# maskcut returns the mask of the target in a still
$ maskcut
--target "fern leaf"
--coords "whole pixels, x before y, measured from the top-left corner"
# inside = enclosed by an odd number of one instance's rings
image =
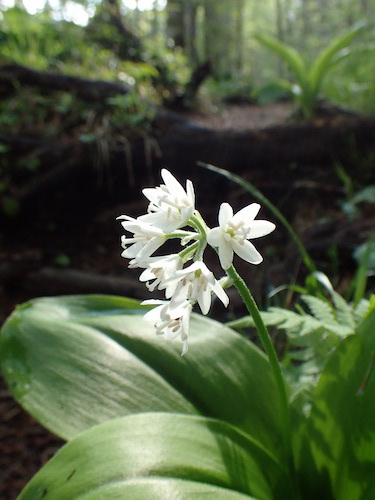
[[[339,337],[345,338],[346,337],[355,333],[353,328],[349,327],[349,326],[337,323],[326,323],[325,325],[325,329],[329,332],[330,332]]]
[[[361,299],[358,303],[353,312],[356,323],[358,324],[368,312],[370,307],[370,301],[366,299]]]
[[[294,350],[289,352],[288,355],[289,358],[295,361],[302,361],[304,362],[313,358],[316,354],[313,348],[309,347],[304,349]]]
[[[316,297],[309,295],[302,295],[301,298],[307,305],[311,311],[314,316],[320,321],[324,323],[337,323],[334,316],[332,308],[328,303]]]
[[[267,311],[261,312],[261,315],[263,320],[267,326],[276,326],[284,322],[285,318],[285,310],[281,308],[278,308],[274,307],[276,308],[271,308]]]
[[[301,315],[289,310],[278,308],[270,308],[270,312],[277,313],[280,318],[283,320],[279,322],[278,327],[284,330],[289,331],[294,331],[300,327],[303,321],[303,317]]]
[[[347,303],[343,297],[336,292],[332,291],[332,297],[335,308],[336,319],[339,324],[349,328],[354,331],[355,327],[355,323],[353,311],[351,306]]]
[[[306,316],[303,316],[304,321],[303,322],[302,328],[299,333],[300,336],[305,336],[317,331],[317,330],[322,328],[321,322],[320,322],[313,317],[309,315],[304,315]]]

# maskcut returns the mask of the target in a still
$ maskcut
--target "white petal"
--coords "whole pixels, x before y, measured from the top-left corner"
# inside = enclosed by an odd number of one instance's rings
[[[175,292],[177,286],[177,282],[172,283],[168,283],[164,282],[162,286],[158,287],[159,290],[165,290],[165,296],[167,299],[171,299]]]
[[[218,219],[219,221],[219,226],[224,230],[227,223],[233,216],[233,210],[231,206],[227,203],[222,203],[220,207]]]
[[[245,222],[246,223],[250,223],[254,220],[258,213],[260,209],[260,205],[256,203],[253,203],[243,208],[233,216],[233,223],[236,224],[241,221]]]
[[[225,242],[221,242],[223,243],[219,246],[219,257],[221,265],[224,270],[228,269],[232,264],[233,258],[233,251],[232,247],[229,243]]]
[[[182,186],[177,180],[168,170],[162,168],[161,175],[170,194],[171,194],[180,198],[185,198],[186,196],[185,190],[184,190]]]
[[[188,341],[187,339],[183,341],[183,346],[181,356],[184,356],[188,351]]]
[[[202,291],[198,296],[198,303],[203,314],[206,315],[208,314],[211,304],[211,293],[210,288],[207,288],[206,291]]]
[[[146,321],[150,321],[155,323],[159,321],[160,321],[162,311],[165,306],[166,305],[161,304],[154,308],[144,314],[143,319]],[[145,301],[140,304],[142,305],[146,305],[151,303],[149,301]],[[150,301],[152,300],[151,298]]]
[[[148,268],[146,268],[141,274],[139,277],[139,279],[141,282],[145,282],[150,280],[154,280],[156,277],[152,270]]]
[[[192,305],[190,303],[186,303],[184,308],[184,312],[182,316],[182,322],[181,320],[182,326],[181,339],[183,340],[187,340],[189,331],[190,316],[191,316],[192,309]]]
[[[198,270],[202,270],[203,272],[202,265],[204,266],[203,262],[201,261],[197,261],[195,262],[194,262],[187,267],[183,269],[176,272],[176,276],[182,277],[180,279],[188,274],[192,273]]]
[[[169,313],[172,319],[176,319],[182,317],[186,312],[187,308],[191,308],[189,301],[179,302],[176,301],[174,296],[173,296],[169,303],[168,310]]]
[[[195,195],[193,183],[189,180],[187,180],[186,185],[186,191],[188,199],[192,206],[194,206],[195,202]]]
[[[139,243],[139,241],[133,237],[125,238],[127,237],[123,235],[122,237],[121,235],[121,244],[123,247],[124,248],[129,244]]]
[[[248,238],[252,239],[254,238],[258,238],[266,235],[270,233],[274,230],[276,226],[272,222],[264,220],[254,220],[250,225],[250,232]]]
[[[177,304],[181,304],[185,302],[186,302],[187,297],[188,293],[188,286],[184,286],[179,283],[175,290],[173,294],[173,302]]]
[[[164,305],[168,304],[168,301],[165,301],[157,299],[147,299],[143,301],[142,300],[141,305]]]
[[[142,247],[142,245],[138,242],[126,248],[121,254],[121,256],[128,259],[132,259],[136,257],[139,253]]]
[[[161,238],[153,238],[147,242],[145,246],[141,249],[138,255],[132,255],[132,257],[137,257],[137,260],[141,260],[140,261],[149,257],[161,246],[162,246],[165,240]]]
[[[214,228],[209,230],[209,231],[207,235],[207,243],[213,247],[219,247],[223,240],[223,231],[221,227],[216,227]]]
[[[227,307],[229,303],[229,299],[226,293],[219,283],[216,280],[216,282],[212,287],[211,285],[212,290],[215,294],[221,301],[225,307]]]
[[[212,272],[211,272],[203,261],[200,261],[199,264],[200,264],[199,268],[205,278],[210,285],[214,285],[216,281],[214,276]]]
[[[154,203],[157,203],[159,196],[157,191],[156,188],[144,188],[142,191],[143,195],[150,201]]]
[[[123,215],[119,216],[115,219],[118,220],[124,219],[127,220],[131,220],[135,221],[137,219],[134,219],[134,218],[127,215]]]
[[[246,240],[241,244],[234,240],[233,241],[233,249],[237,255],[238,255],[244,260],[250,263],[255,264],[259,264],[264,260],[260,254],[256,249],[253,244]]]

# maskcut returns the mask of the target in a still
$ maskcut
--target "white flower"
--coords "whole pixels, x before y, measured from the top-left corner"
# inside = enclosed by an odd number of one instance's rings
[[[180,270],[183,265],[183,261],[178,254],[174,254],[170,255],[157,257],[150,257],[145,265],[146,269],[142,273],[139,278],[141,282],[146,282],[146,286],[151,292],[156,288],[160,290],[166,289],[166,297],[171,297],[173,293],[170,289],[171,285],[165,282],[175,275],[176,271]]]
[[[187,179],[186,186],[186,191],[172,174],[167,169],[162,169],[161,174],[165,184],[160,185],[159,187],[143,189],[143,193],[150,202],[148,209],[148,213],[138,219],[161,229],[167,233],[174,231],[175,229],[183,227],[194,212],[195,197],[193,185],[191,181]]]
[[[275,229],[275,225],[269,221],[263,220],[254,220],[260,209],[260,205],[256,203],[251,204],[242,209],[234,215],[232,207],[227,203],[222,203],[219,212],[219,226],[210,230],[207,235],[207,241],[213,247],[218,248],[219,257],[221,265],[224,270],[228,269],[232,264],[234,252],[247,262],[254,264],[258,264],[262,262],[263,258],[255,248],[253,244],[247,240],[257,238],[267,235]]]
[[[159,247],[163,245],[166,240],[166,236],[162,230],[128,216],[124,215],[117,218],[126,220],[121,223],[125,230],[134,233],[133,237],[127,238],[126,236],[122,236],[121,241],[122,247],[125,249],[121,255],[126,258],[133,259],[133,268],[138,264],[138,267],[142,267],[141,263],[149,258]]]
[[[150,299],[142,302],[142,304],[152,304],[158,306],[145,314],[144,319],[153,322],[156,330],[156,334],[161,335],[165,334],[167,340],[173,340],[179,336],[180,336],[183,343],[182,356],[188,351],[188,338],[190,318],[192,310],[192,306],[190,302],[186,301],[177,305],[173,300],[169,301],[163,301]]]
[[[211,304],[211,296],[214,292],[226,307],[229,302],[228,296],[223,289],[212,273],[202,261],[197,261],[186,268],[175,272],[175,275],[165,282],[169,287],[166,291],[166,298],[173,297],[173,301],[178,304],[188,300],[192,303],[198,303],[203,314],[208,314]]]

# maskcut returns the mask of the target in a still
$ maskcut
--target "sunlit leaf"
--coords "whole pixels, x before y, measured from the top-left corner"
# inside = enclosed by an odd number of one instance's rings
[[[357,334],[343,340],[329,359],[321,375],[314,397],[311,412],[299,435],[298,464],[305,500],[317,499],[324,490],[326,499],[354,500],[372,497],[368,493],[375,491],[375,328],[375,310],[358,327]]]
[[[283,466],[268,451],[228,424],[207,418],[173,414],[147,413],[115,419],[88,430],[66,445],[32,480],[21,495],[19,500],[43,498],[43,492],[47,491],[49,497],[69,500],[73,498],[112,498],[109,492],[113,489],[123,492],[123,498],[142,498],[137,496],[125,496],[131,491],[144,491],[148,498],[180,498],[180,491],[186,495],[190,491],[196,495],[200,488],[212,496],[216,493],[223,497],[226,488],[229,498],[238,499],[248,495],[263,499],[273,499],[275,494],[278,499],[289,498],[290,491]],[[164,490],[166,496],[150,496]]]
[[[261,351],[248,341],[218,322],[196,315],[191,320],[189,353],[181,358],[181,343],[167,341],[162,337],[155,335],[152,324],[143,320],[141,308],[136,301],[118,297],[98,296],[70,296],[34,300],[18,308],[4,326],[0,339],[0,353],[3,372],[11,391],[22,406],[50,430],[66,439],[71,439],[84,430],[104,421],[128,414],[153,411],[198,414],[221,419],[237,426],[255,437],[277,455],[281,452],[281,428],[279,416],[279,401],[267,360]]]

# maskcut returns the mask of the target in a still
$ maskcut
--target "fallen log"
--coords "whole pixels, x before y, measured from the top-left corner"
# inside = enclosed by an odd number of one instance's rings
[[[294,165],[307,165],[325,168],[339,161],[345,166],[357,168],[360,159],[370,155],[374,151],[375,139],[375,117],[367,116],[344,117],[339,120],[314,120],[295,123],[288,123],[255,130],[214,130],[195,126],[190,122],[171,127],[158,139],[165,163],[173,170],[186,171],[199,161],[213,164],[240,174],[260,168],[268,168],[268,175],[276,166],[278,174],[282,173],[278,167]]]
[[[151,157],[153,171],[159,170],[163,165],[184,178],[188,172],[193,181],[199,180],[203,190],[215,194],[216,186],[224,184],[222,179],[213,185],[210,176],[202,175],[202,170],[195,168],[198,161],[210,163],[243,175],[253,182],[261,183],[265,179],[276,179],[282,183],[309,178],[312,169],[331,174],[330,182],[336,175],[332,167],[333,162],[340,162],[354,179],[369,182],[373,172],[370,167],[360,166],[360,160],[368,158],[374,153],[375,135],[375,117],[354,114],[336,113],[297,122],[289,122],[260,129],[216,130],[203,127],[179,114],[157,106],[150,134],[158,141],[159,151]],[[96,81],[39,71],[14,64],[0,67],[0,82],[10,84],[16,79],[23,85],[34,85],[43,89],[66,90],[88,100],[96,99],[104,103],[106,98],[117,93],[125,93],[130,90],[121,83]],[[34,192],[43,199],[43,190],[51,193],[57,189],[61,192],[64,176],[69,179],[69,187],[88,194],[87,179],[93,175],[84,176],[81,167],[88,173],[87,166],[92,162],[87,154],[77,160],[77,154],[72,147],[63,161],[49,162],[57,168],[24,191],[25,200],[35,200]],[[103,197],[108,195],[115,201],[125,196],[126,174],[124,154],[112,148],[109,152],[108,164],[114,190],[101,193]],[[150,171],[150,158],[146,159],[143,140],[130,146],[138,151],[132,154],[134,165],[135,186],[144,185],[145,173]],[[34,139],[11,137],[7,136],[7,143],[15,153],[20,145],[20,150],[25,151]],[[62,145],[57,142],[51,144],[51,154]],[[291,165],[311,168],[300,169],[289,170]],[[93,204],[97,204],[97,193],[93,194]],[[35,148],[41,146],[36,139]]]
[[[375,117],[355,114],[340,114],[309,120],[287,123],[256,130],[214,130],[200,126],[179,114],[160,107],[155,109],[155,116],[151,134],[158,138],[161,151],[161,162],[173,169],[185,171],[198,161],[206,162],[241,173],[256,166],[301,164],[326,165],[336,161],[347,163],[355,156],[365,155],[372,151],[375,140]],[[33,85],[44,89],[73,91],[78,96],[86,100],[104,100],[108,97],[129,92],[129,88],[121,83],[87,79],[35,70],[16,64],[0,66],[0,83],[11,84],[15,79],[22,85]]]
[[[24,86],[38,87],[46,91],[64,91],[74,94],[79,98],[85,101],[92,102],[100,102],[105,105],[106,99],[118,95],[125,95],[131,91],[130,87],[122,83],[118,82],[88,79],[46,71],[37,70],[18,64],[14,63],[12,64],[0,65],[0,98],[18,89],[19,85]],[[179,123],[185,123],[189,121],[177,113],[163,108],[158,108],[150,102],[149,107],[155,111],[155,123],[162,128]]]
[[[91,101],[101,101],[110,97],[121,94],[127,94],[131,89],[127,86],[118,82],[112,82],[100,80],[92,80],[74,76],[32,69],[22,65],[14,63],[0,66],[0,95],[9,93],[14,87],[14,82],[18,82],[20,85],[29,86],[34,86],[55,91],[61,91],[74,92],[76,96],[84,100]]]

